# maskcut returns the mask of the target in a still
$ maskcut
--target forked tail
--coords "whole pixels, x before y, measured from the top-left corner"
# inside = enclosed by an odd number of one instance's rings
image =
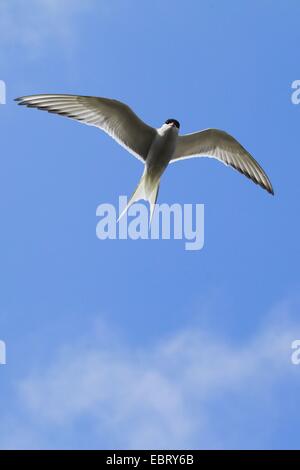
[[[127,205],[118,218],[118,222],[128,210],[131,205],[139,200],[149,201],[150,207],[150,215],[149,226],[151,223],[153,214],[158,195],[159,189],[159,183],[160,183],[159,179],[154,182],[150,181],[145,168],[145,170],[138,184]]]

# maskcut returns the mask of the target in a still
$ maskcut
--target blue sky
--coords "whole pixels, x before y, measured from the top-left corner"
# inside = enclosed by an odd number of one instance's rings
[[[0,366],[0,448],[298,448],[300,368],[291,363],[291,341],[300,338],[299,257],[299,172],[298,141],[300,106],[291,104],[292,82],[300,78],[298,57],[300,4],[296,1],[257,0],[142,2],[135,0],[90,1],[2,0],[0,7],[1,77],[7,84],[7,105],[0,105],[1,133],[0,236],[1,258],[0,337],[7,345],[7,364]],[[209,127],[221,128],[234,135],[257,159],[269,175],[275,190],[274,198],[236,172],[211,159],[193,159],[170,166],[163,177],[158,202],[205,203],[205,245],[202,251],[186,252],[181,241],[97,240],[95,208],[102,202],[117,204],[119,195],[132,193],[142,172],[141,164],[97,129],[34,110],[18,108],[12,98],[33,93],[72,93],[112,97],[126,102],[146,121],[156,127],[170,117],[178,118],[183,133]]]

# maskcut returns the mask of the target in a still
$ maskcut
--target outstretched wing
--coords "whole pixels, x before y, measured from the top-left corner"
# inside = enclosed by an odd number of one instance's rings
[[[44,94],[46,95],[35,95],[22,97],[15,99],[19,104],[58,114],[73,119],[80,121],[88,125],[94,126],[99,128],[108,134],[131,153],[144,162],[147,156],[149,149],[156,134],[156,130],[146,124],[125,104],[116,100],[99,97],[82,96],[74,95]]]
[[[207,129],[199,132],[179,136],[174,156],[171,162],[194,157],[210,157],[215,158],[227,165],[229,165],[249,178],[255,183],[259,185],[270,193],[274,194],[273,188],[269,179],[264,171],[254,158],[250,154],[239,142],[230,135],[223,131],[215,129]]]

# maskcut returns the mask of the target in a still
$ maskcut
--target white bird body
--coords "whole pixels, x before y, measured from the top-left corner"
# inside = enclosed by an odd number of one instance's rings
[[[152,218],[159,190],[160,178],[168,165],[174,154],[176,149],[178,134],[178,128],[174,125],[170,125],[165,123],[158,129],[155,137],[146,156],[144,172],[136,189],[126,207],[121,214],[118,221],[133,203],[141,199],[149,201],[150,207],[150,224]]]
[[[164,124],[161,128],[157,129],[157,134],[149,150],[149,152],[146,158],[145,167],[145,173],[147,185],[149,181],[150,189],[151,190],[152,185],[158,183],[162,174],[168,165],[174,154],[176,149],[178,134],[178,130],[175,126],[171,126]]]
[[[106,98],[74,95],[52,95],[46,94],[21,97],[16,99],[20,105],[36,108],[68,117],[99,128],[108,134],[137,158],[145,164],[144,173],[124,212],[136,201],[140,199],[148,200],[150,204],[150,222],[152,217],[159,188],[160,178],[169,163],[188,158],[205,156],[215,158],[224,163],[233,167],[272,194],[274,194],[272,186],[265,172],[245,148],[235,139],[224,131],[213,129],[208,129],[190,134],[178,135],[180,124],[176,119],[168,119],[161,127],[156,129],[146,124],[125,104],[119,101]]]

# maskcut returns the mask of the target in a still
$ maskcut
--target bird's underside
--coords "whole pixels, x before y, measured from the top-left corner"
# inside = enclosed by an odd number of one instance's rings
[[[180,124],[175,120],[168,120],[161,128],[156,129],[146,124],[125,104],[119,101],[105,98],[73,95],[56,95],[47,94],[21,97],[16,99],[19,104],[36,108],[77,120],[89,125],[97,127],[104,131],[140,160],[147,165],[147,157],[154,141],[159,138],[160,131],[172,121]],[[188,158],[197,157],[209,157],[214,158],[234,168],[252,180],[270,193],[274,194],[271,182],[262,168],[244,147],[235,139],[224,131],[213,129],[207,129],[195,133],[178,136],[174,153],[169,163],[171,163]]]

